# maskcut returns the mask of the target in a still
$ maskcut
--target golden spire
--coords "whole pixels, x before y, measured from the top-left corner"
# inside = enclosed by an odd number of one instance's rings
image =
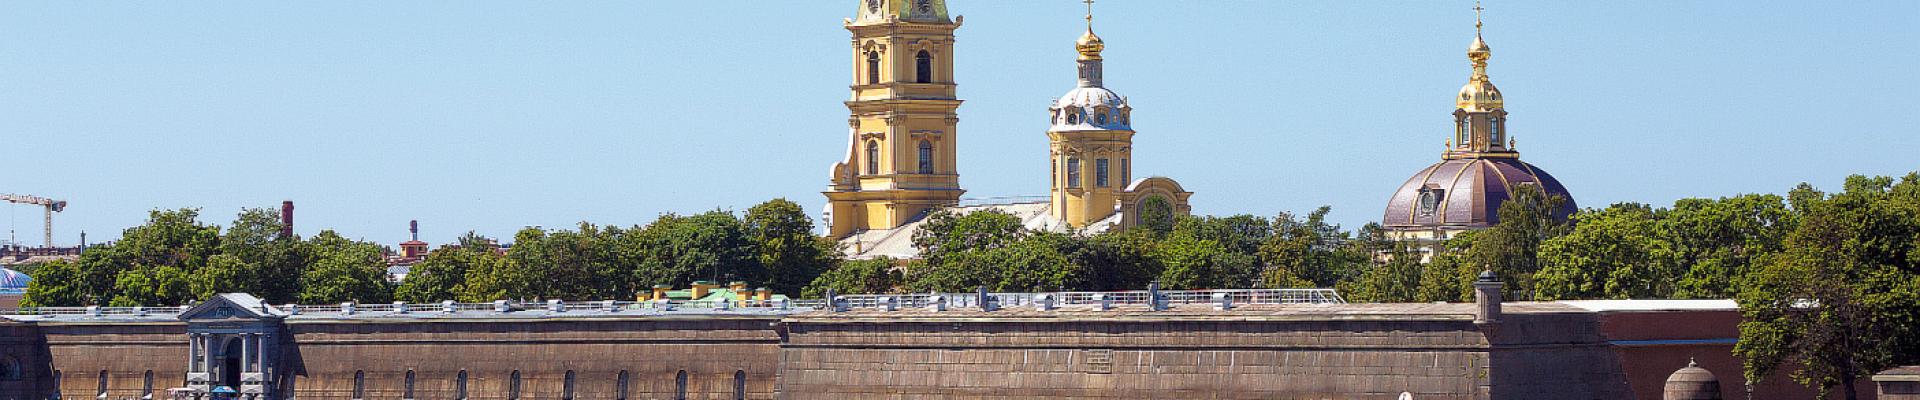
[[[1095,0],[1082,0],[1087,5],[1087,13],[1085,17],[1087,26],[1086,32],[1078,39],[1076,48],[1080,55],[1080,60],[1097,60],[1101,59],[1100,53],[1104,48],[1104,42],[1093,32],[1092,25],[1093,16],[1092,13],[1092,6]]]
[[[1482,35],[1483,25],[1482,14],[1484,9],[1477,0],[1474,9],[1476,16],[1476,36],[1468,50],[1467,55],[1474,70],[1468,84],[1463,87],[1456,101],[1458,107],[1472,111],[1490,110],[1503,107],[1503,100],[1497,88],[1491,83],[1486,71],[1487,62],[1490,57],[1490,48],[1484,41]]]

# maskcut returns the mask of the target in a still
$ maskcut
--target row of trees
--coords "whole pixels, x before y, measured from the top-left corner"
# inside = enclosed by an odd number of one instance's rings
[[[831,242],[813,235],[812,222],[795,202],[777,199],[753,207],[742,217],[721,210],[688,216],[668,214],[648,225],[624,228],[583,223],[575,230],[524,229],[516,234],[510,251],[504,251],[491,239],[471,234],[431,252],[397,285],[387,282],[388,247],[349,239],[329,230],[307,239],[279,236],[279,216],[270,209],[243,209],[229,229],[202,223],[196,209],[153,211],[146,224],[127,229],[119,242],[89,248],[76,262],[49,262],[29,269],[33,278],[22,304],[26,306],[153,306],[186,304],[223,292],[251,292],[272,303],[390,302],[489,301],[500,299],[595,299],[630,298],[653,284],[684,284],[694,280],[745,280],[785,293],[795,293],[840,260]]]
[[[814,296],[832,288],[842,293],[964,291],[983,286],[994,291],[1069,290],[1082,291],[1137,290],[1156,280],[1168,288],[1331,287],[1365,270],[1377,241],[1358,239],[1323,220],[1329,209],[1323,207],[1303,217],[1284,213],[1271,219],[1247,215],[1224,217],[1168,217],[1171,223],[1143,224],[1136,229],[1091,235],[1081,235],[1026,229],[1017,216],[992,210],[964,213],[936,212],[912,238],[922,257],[916,260],[851,260],[813,282],[804,293]]]
[[[276,212],[265,209],[243,209],[229,230],[201,223],[196,209],[152,211],[147,224],[128,229],[116,243],[91,247],[74,262],[58,261],[41,264],[28,272],[34,277],[21,304],[28,306],[74,306],[79,305],[146,306],[186,304],[222,292],[248,292],[260,295],[270,301],[320,303],[357,299],[372,302],[390,300],[392,293],[386,282],[384,248],[376,244],[347,239],[332,231],[324,231],[309,239],[279,237],[280,223]]]

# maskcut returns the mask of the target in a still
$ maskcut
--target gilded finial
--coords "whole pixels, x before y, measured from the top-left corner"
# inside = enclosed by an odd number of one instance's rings
[[[1481,5],[1479,0],[1476,0],[1474,9],[1476,13],[1476,37],[1480,36],[1482,25],[1482,13],[1484,9]]]
[[[1101,59],[1100,53],[1104,48],[1104,43],[1098,36],[1094,34],[1092,26],[1093,17],[1092,12],[1092,6],[1095,0],[1081,0],[1087,5],[1087,12],[1085,17],[1087,25],[1086,32],[1081,36],[1077,42],[1076,48],[1080,54],[1080,59],[1085,60],[1097,60]]]

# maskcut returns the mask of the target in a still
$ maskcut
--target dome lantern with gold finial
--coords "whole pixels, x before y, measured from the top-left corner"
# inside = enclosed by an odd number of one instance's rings
[[[1462,87],[1456,102],[1457,107],[1469,111],[1489,111],[1503,107],[1503,97],[1497,87],[1491,83],[1486,70],[1491,53],[1490,48],[1485,42],[1481,33],[1483,25],[1479,13],[1484,10],[1476,1],[1476,36],[1469,48],[1467,54],[1473,68],[1473,73],[1468,83]]]
[[[1088,12],[1086,16],[1087,28],[1084,34],[1079,37],[1076,43],[1076,49],[1080,55],[1078,59],[1085,60],[1098,60],[1102,58],[1100,54],[1104,49],[1104,41],[1092,31],[1092,17],[1091,10],[1092,0],[1083,0],[1088,6]]]

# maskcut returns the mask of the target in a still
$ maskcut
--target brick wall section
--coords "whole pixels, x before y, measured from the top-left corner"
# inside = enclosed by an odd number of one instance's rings
[[[1316,315],[1310,317],[1254,310],[1223,312],[1112,312],[1106,316],[1070,311],[1040,312],[1008,310],[990,313],[953,311],[938,313],[901,312],[886,316],[857,313],[800,315],[786,320],[790,335],[782,366],[780,393],[790,399],[889,398],[1018,398],[1133,399],[1149,393],[1154,398],[1264,399],[1281,398],[1393,398],[1405,390],[1419,399],[1482,399],[1487,356],[1483,336],[1476,332],[1469,314],[1385,317],[1364,314]]]
[[[100,372],[107,372],[107,399],[139,398],[145,394],[145,377],[147,370],[153,373],[153,399],[165,398],[167,389],[181,386],[184,382],[188,354],[185,325],[180,323],[140,323],[128,324],[83,323],[75,324],[40,325],[51,370],[60,374],[59,393],[65,398],[93,398],[99,394]],[[52,385],[51,372],[46,372],[48,386]]]

